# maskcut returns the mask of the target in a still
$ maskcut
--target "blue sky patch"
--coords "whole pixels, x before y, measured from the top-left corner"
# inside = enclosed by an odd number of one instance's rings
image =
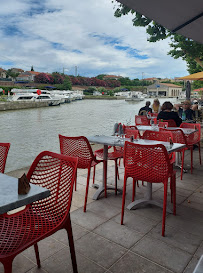
[[[134,49],[126,46],[117,46],[119,45],[115,46],[115,49],[122,51],[128,52],[126,53],[132,57],[140,59],[148,59],[148,56],[146,55],[141,55],[139,50]]]
[[[21,31],[14,25],[8,25],[3,28],[3,32],[4,32],[6,36],[19,36],[23,35]]]
[[[117,38],[116,38],[103,34],[102,34],[93,33],[89,35],[94,38],[98,38],[99,40],[103,41],[105,45],[111,44],[109,45],[115,45],[121,43],[121,40]]]

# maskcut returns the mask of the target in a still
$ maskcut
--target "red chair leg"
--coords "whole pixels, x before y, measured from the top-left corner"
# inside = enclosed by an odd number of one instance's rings
[[[104,190],[105,198],[107,198],[107,161],[105,161],[103,162],[104,166]]]
[[[124,178],[124,182],[123,189],[122,204],[121,219],[121,225],[123,225],[124,215],[125,200],[126,191],[126,187],[127,179],[125,175]]]
[[[184,160],[184,151],[185,153],[184,149],[182,153],[182,158],[181,171],[181,181],[182,179],[183,174]]]
[[[93,185],[95,181],[95,177],[96,165],[94,165],[93,170]]]
[[[164,238],[165,234],[165,225],[166,213],[167,197],[167,191],[168,183],[167,179],[164,183],[164,195],[163,208],[163,212],[162,227],[162,235]]]
[[[73,270],[74,273],[78,273],[77,267],[77,263],[76,259],[75,250],[73,237],[72,228],[70,217],[70,213],[69,216],[67,220],[66,227],[65,227],[67,231],[68,234],[69,244],[71,257]]]
[[[198,142],[199,154],[199,160],[201,166],[201,149],[200,142]]]
[[[191,175],[193,171],[193,147],[190,148],[191,154]]]
[[[84,212],[86,212],[86,207],[88,195],[89,185],[90,176],[91,168],[90,166],[88,169],[87,181],[86,185],[86,189],[85,201],[84,206]]]
[[[3,264],[4,266],[4,273],[12,273],[12,264],[13,260],[9,259],[8,262],[7,262]]]
[[[41,266],[39,254],[38,246],[37,242],[35,245],[34,243],[34,248],[37,262],[38,268],[42,267]]]
[[[173,214],[176,215],[176,174],[174,174],[172,180],[173,178]]]
[[[118,171],[118,167],[117,160],[115,160],[115,195],[117,195],[117,179]]]

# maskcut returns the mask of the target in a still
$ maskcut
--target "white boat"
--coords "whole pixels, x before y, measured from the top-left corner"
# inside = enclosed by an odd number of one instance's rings
[[[47,101],[49,104],[49,106],[56,106],[60,105],[61,101],[60,99],[54,98],[52,97],[48,94],[41,94],[39,95],[33,100],[38,101]]]
[[[18,94],[14,94],[14,95],[9,97],[9,101],[19,101],[23,102],[30,101],[34,101],[37,97],[39,95],[32,93],[16,93]]]
[[[143,95],[142,96],[142,92],[130,92],[129,96],[124,100],[127,101],[143,101],[145,99]]]

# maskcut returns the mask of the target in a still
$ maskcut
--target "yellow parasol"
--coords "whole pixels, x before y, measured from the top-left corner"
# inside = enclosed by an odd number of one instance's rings
[[[199,80],[203,81],[203,71],[201,72],[196,73],[183,77],[182,77],[178,79],[185,80]]]

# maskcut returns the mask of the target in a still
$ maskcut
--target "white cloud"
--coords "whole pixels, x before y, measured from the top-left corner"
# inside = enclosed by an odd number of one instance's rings
[[[131,16],[126,16],[119,18],[114,17],[113,5],[110,0],[102,0],[98,1],[90,0],[85,1],[83,0],[44,0],[42,5],[40,1],[29,2],[21,0],[9,0],[4,3],[0,13],[0,24],[4,23],[4,29],[0,33],[1,44],[0,45],[0,57],[4,62],[0,66],[6,69],[13,66],[22,68],[28,70],[33,64],[35,70],[39,71],[50,72],[57,71],[62,72],[63,66],[69,69],[68,73],[74,74],[74,68],[77,64],[79,74],[86,76],[95,76],[102,73],[116,74],[130,77],[131,78],[141,77],[143,71],[145,77],[150,77],[154,76],[161,77],[172,77],[186,74],[186,64],[181,60],[175,60],[166,54],[169,50],[168,40],[152,43],[147,42],[147,35],[144,28],[132,27]],[[138,56],[132,57],[128,49],[135,50]],[[127,50],[119,50],[115,46],[124,47]],[[147,56],[146,59],[140,59],[139,56]],[[13,60],[12,64],[6,62]]]

